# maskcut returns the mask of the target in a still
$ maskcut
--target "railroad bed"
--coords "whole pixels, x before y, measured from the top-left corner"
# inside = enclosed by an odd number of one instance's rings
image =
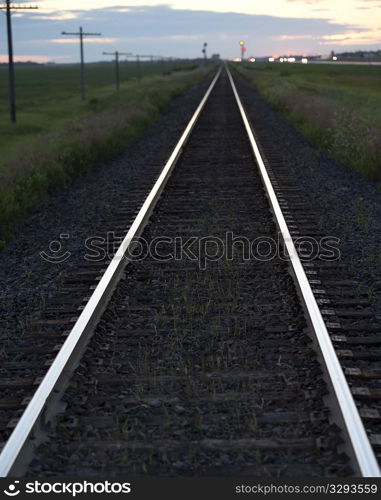
[[[278,241],[278,231],[233,91],[227,75],[223,69],[142,235],[148,246],[162,238],[155,248],[156,254],[137,258],[138,247],[122,276],[67,387],[56,424],[34,454],[27,470],[27,475],[98,475],[291,476],[347,476],[359,473],[326,370],[288,263],[282,252],[267,259],[268,244],[254,245],[255,258],[248,259],[243,245],[236,239],[233,247],[230,237],[256,241]],[[336,262],[319,261],[303,263],[334,342],[340,344],[351,342],[359,346],[358,354],[338,348],[359,403],[367,431],[377,448],[379,418],[376,413],[380,374],[375,367],[379,357],[372,348],[378,336],[370,336],[373,326],[367,321],[368,305],[364,296],[356,299],[350,284],[339,281],[336,301],[323,290],[324,278],[341,266]],[[295,186],[287,185],[287,171],[269,151],[266,164],[293,238],[302,234],[317,237],[313,219]],[[61,305],[55,305],[52,314],[34,326],[43,333],[49,344],[39,344],[42,358],[49,357],[52,342],[63,344],[62,324],[69,319],[57,319],[57,309],[71,317],[72,294],[85,295],[105,263],[106,259],[96,264],[90,263],[79,279],[67,280]],[[22,374],[16,391],[4,386],[3,421],[8,422],[12,411],[16,419],[20,411],[17,401],[25,397]],[[117,225],[112,229],[116,234],[108,249],[126,235],[128,229]],[[119,211],[119,219],[130,218],[134,211],[130,200]],[[362,326],[352,334],[353,319]],[[18,373],[24,369],[14,364],[13,370]],[[25,363],[25,350],[18,360]],[[4,437],[12,424],[4,427]]]

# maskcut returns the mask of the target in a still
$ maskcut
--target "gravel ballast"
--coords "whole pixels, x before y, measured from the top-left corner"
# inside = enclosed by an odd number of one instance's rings
[[[2,282],[1,347],[8,357],[12,355],[12,346],[22,339],[26,343],[29,322],[35,318],[60,287],[64,273],[75,273],[83,263],[86,251],[84,244],[86,238],[104,233],[117,212],[120,204],[136,199],[136,192],[144,199],[207,87],[209,81],[191,91],[188,95],[177,100],[171,108],[147,134],[129,148],[116,161],[98,167],[52,198],[24,223],[15,238],[0,256],[1,265],[0,274]],[[378,186],[362,179],[359,175],[333,163],[315,148],[278,114],[270,109],[256,93],[243,81],[239,79],[238,88],[253,124],[260,123],[259,139],[264,138],[278,146],[277,154],[289,165],[291,181],[303,187],[303,193],[325,234],[340,238],[341,262],[345,264],[345,279],[355,280],[368,290],[374,313],[373,321],[379,324],[381,305],[380,297],[381,287],[379,259],[380,251],[379,233],[380,227],[380,191]],[[63,264],[54,264],[43,259],[40,254],[43,250],[49,253],[49,242],[60,239],[70,256]],[[229,139],[236,145],[234,137]]]
[[[107,224],[122,201],[128,199],[128,191],[142,189],[142,201],[160,172],[187,123],[198,105],[210,82],[211,76],[205,81],[174,101],[169,110],[138,140],[131,145],[125,152],[110,163],[101,165],[84,175],[52,197],[45,203],[20,226],[14,238],[0,254],[1,303],[0,308],[0,340],[10,341],[22,335],[29,321],[42,310],[46,301],[60,285],[62,275],[73,270],[84,262],[85,248],[85,240],[107,230]],[[59,264],[48,262],[41,257],[40,252],[49,253],[49,246],[51,241],[59,241],[62,245],[62,254],[70,252],[70,258]]]
[[[302,189],[313,213],[319,214],[317,222],[326,236],[333,236],[340,239],[341,262],[347,265],[351,272],[346,278],[356,279],[367,289],[377,320],[381,320],[381,200],[381,184],[368,181],[359,174],[342,165],[336,164],[316,148],[283,117],[269,106],[242,78],[235,75],[237,88],[249,117],[260,142],[263,137],[268,142],[276,145],[277,154],[285,164],[290,165],[289,173],[291,182]],[[260,130],[256,130],[256,124],[260,124]]]
[[[287,264],[279,255],[269,259],[247,257],[240,246],[226,243],[225,253],[220,246],[217,260],[214,245],[201,248],[207,237],[225,241],[228,232],[252,242],[277,234],[258,171],[253,166],[251,151],[227,76],[223,74],[216,85],[143,234],[146,243],[157,243],[156,252],[129,264],[110,301],[65,394],[65,408],[47,442],[38,449],[28,474],[42,476],[110,475],[116,477],[141,475],[158,476],[239,476],[349,475],[351,470],[348,458],[336,449],[342,434],[329,420],[330,410],[323,401],[327,388],[307,331],[307,326]],[[180,259],[168,256],[176,237],[182,239],[184,253]],[[188,246],[190,236],[199,241]],[[195,256],[185,253],[188,247]]]
[[[85,239],[107,229],[107,221],[120,201],[126,198],[129,190],[147,179],[147,169],[151,166],[150,174],[153,181],[160,169],[207,87],[206,81],[183,97],[178,98],[167,113],[142,137],[111,163],[96,168],[53,196],[21,225],[14,238],[0,254],[1,305],[0,310],[0,338],[10,339],[26,324],[33,313],[40,310],[46,300],[59,285],[61,273],[72,270],[83,260]],[[243,80],[238,79],[238,87],[253,124],[259,121],[266,126],[267,134],[272,136],[282,156],[287,157],[293,166],[290,172],[304,188],[310,202],[320,214],[327,233],[341,238],[342,259],[353,263],[353,273],[367,283],[377,311],[381,315],[380,239],[381,225],[381,196],[380,185],[364,180],[361,175],[333,162],[309,143],[298,131],[276,112],[271,109]],[[59,240],[60,235],[69,235],[68,239],[62,237],[63,250],[71,252],[71,257],[62,264],[53,264],[41,259],[40,251],[49,251],[49,242]]]

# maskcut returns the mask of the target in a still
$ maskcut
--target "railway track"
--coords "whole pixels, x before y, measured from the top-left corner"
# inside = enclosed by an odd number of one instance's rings
[[[162,475],[379,476],[377,461],[380,446],[379,383],[380,377],[377,327],[369,318],[369,303],[354,282],[335,277],[346,275],[337,260],[308,258],[310,238],[320,241],[322,236],[300,188],[289,183],[286,167],[263,136],[257,145],[230,72],[218,73],[143,206],[138,211],[134,198],[119,209],[111,240],[98,242],[97,249],[112,255],[90,260],[76,276],[68,276],[59,297],[49,304],[44,317],[36,321],[2,368],[13,376],[2,379],[1,430],[5,444],[0,459],[0,473],[38,475]],[[289,260],[277,244],[280,231]],[[294,243],[303,235],[304,239],[296,253]],[[33,355],[39,360],[37,380]],[[129,229],[122,221],[133,220]],[[78,319],[78,303],[83,302]],[[34,385],[38,390],[30,397]]]

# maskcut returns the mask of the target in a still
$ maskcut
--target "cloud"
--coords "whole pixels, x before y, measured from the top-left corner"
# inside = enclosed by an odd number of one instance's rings
[[[109,44],[110,43],[114,43],[118,41],[118,38],[93,37],[86,37],[85,40],[86,43],[105,43]],[[50,43],[61,44],[78,44],[78,37],[75,37],[71,38],[62,38],[50,39],[49,41]]]
[[[324,45],[328,45],[334,43],[341,46],[344,45],[362,45],[373,44],[379,42],[381,35],[381,30],[380,29],[376,30],[371,30],[360,32],[349,32],[342,34],[336,34],[323,36],[320,44]]]
[[[381,7],[381,0],[358,0],[361,1],[361,5],[356,5],[356,9],[373,9],[373,10],[377,9]]]
[[[274,37],[275,40],[302,40],[313,39],[315,38],[311,35],[306,34],[304,35],[282,35]]]
[[[15,54],[28,54],[31,46],[37,57],[45,53],[47,58],[52,59],[66,58],[72,61],[78,61],[78,38],[61,37],[61,31],[77,31],[80,24],[88,32],[102,32],[103,37],[85,38],[85,56],[87,61],[96,61],[102,59],[102,44],[110,46],[115,50],[136,53],[156,53],[164,56],[187,57],[201,57],[202,42],[208,42],[208,53],[219,53],[224,57],[234,57],[239,55],[239,40],[244,38],[249,55],[270,55],[274,53],[315,53],[321,50],[322,45],[327,46],[327,51],[343,44],[351,37],[357,44],[361,41],[367,46],[378,42],[366,35],[364,29],[319,18],[285,18],[274,16],[191,10],[174,9],[167,5],[151,6],[130,6],[126,0],[126,5],[90,10],[81,9],[65,11],[61,10],[28,14],[14,20]],[[0,46],[4,52],[6,44],[5,33],[0,29]]]
[[[169,39],[174,40],[195,40],[206,39],[204,38],[208,36],[205,34],[201,34],[197,35],[172,35],[168,37]]]
[[[324,3],[324,0],[285,0],[289,3],[297,3],[311,5],[317,4]],[[381,5],[381,0],[352,0],[352,3],[356,4],[361,3],[372,3],[376,5]],[[325,4],[326,3],[332,7],[333,2],[332,1],[328,2],[325,0]],[[312,9],[315,10],[324,10],[322,9]],[[355,8],[361,8],[356,5]],[[351,0],[347,0],[348,4]]]
[[[29,61],[40,63],[46,63],[50,61],[52,59],[48,57],[50,56],[42,55],[18,55],[14,57],[15,62],[31,62]],[[8,61],[8,56],[6,55],[0,55],[0,63],[7,63]]]
[[[77,14],[73,12],[59,12],[55,13],[46,13],[42,14],[34,15],[33,19],[37,20],[54,21],[60,21],[65,20],[74,19],[78,17],[78,14]]]
[[[150,36],[165,37],[176,35],[197,35],[201,33],[208,33],[211,38],[216,34],[223,32],[238,33],[245,33],[260,37],[280,30],[289,34],[307,32],[317,34],[327,34],[337,31],[343,31],[348,27],[330,22],[324,19],[283,18],[274,16],[231,13],[223,13],[208,11],[185,10],[173,9],[166,5],[150,7],[126,7],[128,11],[125,16],[120,16],[120,8],[108,8],[92,11],[92,19],[95,23],[97,17],[106,32],[107,25],[117,32],[123,31],[130,37],[143,38],[149,34]]]
[[[287,2],[299,3],[310,4],[321,3],[321,0],[287,0]]]

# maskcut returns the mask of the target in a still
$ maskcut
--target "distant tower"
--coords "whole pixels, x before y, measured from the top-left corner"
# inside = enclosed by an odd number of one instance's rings
[[[244,41],[240,41],[239,44],[241,48],[241,61],[245,60],[244,59],[245,51],[246,53],[245,43]]]

